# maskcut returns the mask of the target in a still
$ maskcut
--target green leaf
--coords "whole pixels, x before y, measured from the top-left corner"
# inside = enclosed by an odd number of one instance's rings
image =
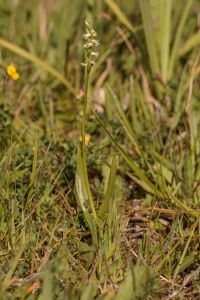
[[[109,204],[113,196],[115,189],[114,187],[115,183],[117,168],[117,161],[115,156],[113,156],[111,160],[111,167],[110,165],[108,177],[106,181],[107,181],[106,187],[105,196],[104,194],[103,200],[98,213],[98,216],[102,221],[105,217],[106,213],[108,213],[109,208]]]
[[[170,49],[171,25],[171,21],[172,1],[170,0],[160,0],[160,22],[159,26],[160,30],[160,39],[159,37],[160,43],[159,47],[160,53],[160,59],[161,71],[162,79],[163,79],[165,83],[167,80],[169,59]]]
[[[171,79],[173,72],[175,67],[176,59],[178,56],[179,51],[181,42],[181,38],[185,27],[184,28],[185,23],[190,11],[193,1],[194,0],[187,0],[185,6],[183,6],[183,10],[175,36],[170,57],[168,75],[168,79]]]
[[[153,32],[151,18],[151,12],[150,1],[143,0],[139,0],[141,15],[142,13],[142,18],[144,30],[145,38],[148,51],[149,61],[149,65],[150,63],[151,70],[154,75],[159,73],[159,69],[158,54],[156,46],[156,42],[155,33]]]
[[[114,13],[117,17],[120,22],[129,29],[132,33],[135,33],[138,29],[139,28],[134,28],[130,22],[127,17],[122,11],[116,3],[112,0],[105,0],[106,3]]]
[[[200,33],[198,32],[195,33],[188,38],[182,46],[183,47],[180,47],[178,54],[180,57],[183,56],[190,51],[195,48],[198,48],[200,44]]]

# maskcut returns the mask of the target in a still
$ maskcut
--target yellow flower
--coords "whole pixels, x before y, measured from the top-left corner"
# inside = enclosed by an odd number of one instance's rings
[[[85,145],[87,146],[89,144],[91,137],[90,135],[86,133],[85,136]],[[82,141],[82,137],[80,137],[80,141]]]
[[[12,63],[8,65],[6,71],[7,69],[7,74],[14,80],[18,80],[19,78],[19,74],[16,69],[14,63],[13,65]]]

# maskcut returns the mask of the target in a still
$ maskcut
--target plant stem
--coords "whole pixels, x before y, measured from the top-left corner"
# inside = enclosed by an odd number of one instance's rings
[[[87,114],[88,99],[89,83],[91,69],[91,65],[89,62],[89,67],[87,63],[86,70],[85,87],[85,91],[83,107],[83,113],[81,129],[82,145],[82,155],[83,169],[85,185],[88,199],[94,220],[98,219],[97,218],[96,210],[95,209],[92,195],[89,183],[87,168],[86,148],[85,139],[85,130]]]

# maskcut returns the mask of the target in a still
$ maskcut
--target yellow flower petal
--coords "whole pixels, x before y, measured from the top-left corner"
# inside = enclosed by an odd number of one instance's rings
[[[86,133],[85,136],[85,145],[87,146],[90,141],[91,137],[90,135]],[[82,141],[82,137],[80,137],[80,141]]]
[[[10,77],[13,73],[16,73],[16,69],[14,65],[13,64],[9,64],[7,67],[7,73]]]
[[[91,137],[89,134],[85,134],[85,143],[87,146],[90,141]]]
[[[15,72],[16,73],[12,73],[12,75],[10,77],[14,80],[18,80],[19,78],[19,73]]]
[[[12,64],[12,63],[8,65],[6,71],[7,69],[7,74],[14,80],[20,79],[19,78],[19,73],[17,72],[15,67],[14,64]]]

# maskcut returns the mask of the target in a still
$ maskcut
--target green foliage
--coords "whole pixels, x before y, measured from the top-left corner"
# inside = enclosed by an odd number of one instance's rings
[[[70,0],[54,1],[48,0],[10,1],[0,4],[0,180],[0,299],[40,300],[49,299],[89,300],[94,299],[196,299],[200,296],[199,241],[200,116],[199,109],[199,45],[198,16],[200,5],[198,0],[164,0],[116,1]],[[14,81],[5,70],[10,63],[15,65],[20,77]],[[83,26],[86,17],[93,20],[86,23],[86,32]],[[96,33],[101,46],[97,49]]]

